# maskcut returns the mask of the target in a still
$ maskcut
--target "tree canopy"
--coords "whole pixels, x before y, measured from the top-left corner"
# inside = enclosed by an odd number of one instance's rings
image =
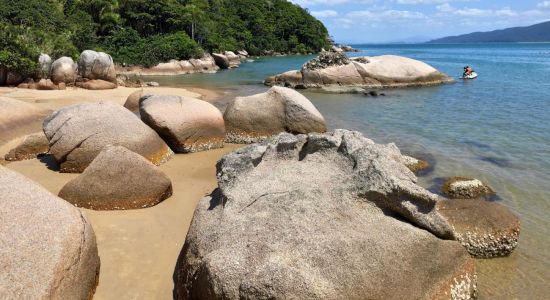
[[[55,58],[64,55],[76,58],[81,50],[90,49],[105,51],[111,54],[117,63],[151,65],[171,59],[184,59],[201,56],[204,51],[212,52],[245,49],[252,54],[261,54],[265,49],[280,52],[315,52],[329,45],[327,28],[304,9],[285,0],[59,0],[0,0],[0,66],[28,73],[32,71],[41,52],[49,54]]]

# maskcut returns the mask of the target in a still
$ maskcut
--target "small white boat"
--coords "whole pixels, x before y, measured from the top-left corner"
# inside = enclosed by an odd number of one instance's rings
[[[463,79],[474,79],[478,77],[476,76],[478,76],[476,72],[473,72],[469,74],[462,77],[460,78]]]

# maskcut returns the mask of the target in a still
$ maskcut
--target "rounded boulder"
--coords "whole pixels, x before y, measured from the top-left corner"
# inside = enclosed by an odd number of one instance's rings
[[[64,83],[71,84],[75,82],[77,75],[77,71],[78,67],[76,63],[74,62],[72,58],[68,57],[61,57],[53,62],[51,66],[51,70],[50,77],[54,84]]]
[[[297,91],[283,87],[275,86],[266,92],[246,97],[237,97],[227,106],[224,117],[227,133],[226,141],[237,143],[253,143],[267,138],[282,132],[288,132],[297,134],[315,132],[321,133],[326,131],[326,124],[324,118],[321,114],[309,100]]]
[[[205,101],[189,97],[158,95],[145,95],[140,100],[140,111],[141,119],[158,133],[168,144],[176,152],[183,153],[194,152],[223,147],[225,132],[224,120],[222,114],[215,106]]]
[[[84,78],[92,79],[98,79],[116,83],[116,75],[115,66],[112,58],[110,55],[103,52],[98,52],[91,50],[85,50],[81,53],[78,65],[79,74]]]
[[[0,299],[92,299],[97,283],[100,267],[100,261],[94,232],[87,218],[82,211],[47,191],[42,187],[23,176],[0,165],[0,218],[1,222],[0,239],[0,264],[2,271],[0,278]]]
[[[116,145],[123,146],[132,151],[141,155],[153,163],[158,165],[170,158],[172,152],[156,132],[145,124],[131,112],[120,105],[104,102],[97,103],[77,104],[59,109],[46,118],[43,125],[44,132],[50,143],[50,152],[59,164],[61,172],[72,172],[80,173],[89,165],[106,145]]]
[[[140,155],[120,146],[106,146],[103,150],[84,171],[81,175],[70,181],[61,190],[58,196],[79,207],[98,210],[115,210],[136,209],[154,206],[172,195],[172,187],[170,179],[154,165]]]

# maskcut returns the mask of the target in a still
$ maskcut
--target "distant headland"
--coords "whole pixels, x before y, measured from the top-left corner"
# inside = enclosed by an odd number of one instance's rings
[[[525,27],[516,27],[486,32],[476,32],[462,35],[445,37],[429,41],[428,43],[476,43],[499,42],[550,42],[550,21],[541,23]]]

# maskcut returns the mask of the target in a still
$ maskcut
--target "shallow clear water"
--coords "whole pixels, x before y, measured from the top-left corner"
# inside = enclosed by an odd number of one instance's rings
[[[502,202],[519,215],[523,224],[519,246],[510,257],[478,261],[480,299],[547,299],[550,283],[550,48],[550,44],[492,44],[466,45],[357,45],[363,51],[354,55],[372,55],[393,54],[406,56],[424,61],[457,79],[455,84],[423,88],[386,90],[384,97],[368,97],[361,95],[341,95],[303,92],[325,116],[330,128],[346,128],[360,131],[380,143],[394,142],[406,153],[426,158],[435,164],[434,171],[419,179],[422,185],[435,191],[439,189],[441,178],[451,176],[472,176],[487,181],[497,192]],[[217,74],[201,74],[153,79],[164,85],[193,86],[229,90],[226,100],[238,95],[252,94],[268,89],[260,84],[266,76],[298,68],[312,56],[292,56],[290,57],[262,58],[253,63],[246,63],[236,70],[224,71]],[[458,80],[465,65],[471,65],[479,75],[478,79],[466,81]]]

